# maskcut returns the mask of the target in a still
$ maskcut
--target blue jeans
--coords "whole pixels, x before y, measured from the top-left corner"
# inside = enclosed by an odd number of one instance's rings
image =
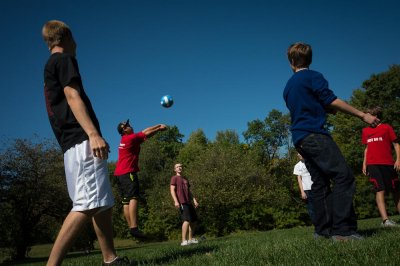
[[[352,172],[338,147],[330,136],[321,134],[310,134],[296,146],[297,151],[303,156],[307,168],[310,173],[313,182],[312,189],[312,193],[314,212],[314,218],[315,232],[324,236],[337,235],[346,236],[356,233],[357,227],[357,221],[353,205],[353,199],[355,191],[355,180]]]
[[[313,199],[311,190],[306,190],[304,191],[307,196],[307,200],[306,202],[307,210],[311,221],[314,225],[314,214]]]

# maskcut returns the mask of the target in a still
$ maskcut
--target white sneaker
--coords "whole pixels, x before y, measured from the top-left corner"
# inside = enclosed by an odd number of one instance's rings
[[[193,238],[187,242],[190,244],[198,244],[199,242],[197,239]]]
[[[391,220],[387,219],[381,223],[381,226],[384,227],[394,227],[398,226],[396,222],[395,222]]]
[[[190,245],[190,242],[186,240],[185,240],[181,242],[181,246],[186,246]]]

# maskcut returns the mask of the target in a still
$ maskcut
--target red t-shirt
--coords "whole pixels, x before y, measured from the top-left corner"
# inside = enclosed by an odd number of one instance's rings
[[[394,165],[394,162],[392,154],[392,149],[393,143],[397,138],[396,134],[391,126],[387,124],[379,124],[376,128],[368,127],[363,129],[362,134],[362,143],[367,145],[367,150],[366,161],[367,165],[375,164],[382,165]]]
[[[176,175],[174,176],[172,176],[171,179],[170,185],[175,186],[176,188],[176,192],[177,198],[180,204],[191,203],[190,194],[190,186],[188,181],[185,177]]]
[[[140,146],[146,139],[146,135],[142,132],[138,132],[140,133],[135,133],[127,135],[123,135],[120,142],[118,152],[118,160],[116,164],[116,168],[114,174],[117,176],[122,175],[133,172],[138,172],[139,170],[138,163],[140,150]]]

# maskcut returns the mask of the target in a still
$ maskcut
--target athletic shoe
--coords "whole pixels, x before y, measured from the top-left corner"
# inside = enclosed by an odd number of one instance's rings
[[[397,223],[391,220],[387,219],[381,223],[381,226],[384,227],[397,227],[398,225]]]
[[[181,246],[186,246],[190,245],[189,241],[185,240],[181,242]]]
[[[134,262],[132,262],[126,257],[117,257],[114,261],[109,263],[103,262],[102,265],[105,266],[112,265],[119,266],[117,265],[123,266],[127,266],[134,265]]]
[[[338,235],[334,235],[330,238],[335,242],[343,242],[352,241],[363,240],[364,238],[364,237],[357,233],[353,233],[355,234],[344,236]]]
[[[130,234],[134,237],[140,239],[146,239],[147,237],[144,233],[137,228],[131,228],[130,230]]]
[[[188,243],[191,244],[198,244],[199,242],[197,239],[193,238],[190,240],[188,240]]]

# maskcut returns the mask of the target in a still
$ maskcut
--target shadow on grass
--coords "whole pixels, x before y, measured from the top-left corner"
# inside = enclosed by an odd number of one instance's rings
[[[362,230],[359,230],[359,233],[365,237],[373,237],[380,234],[380,233],[390,231],[400,231],[400,227],[386,227],[388,228],[381,227],[377,227],[375,228],[366,229]]]
[[[190,257],[194,255],[201,255],[216,251],[218,247],[219,246],[201,246],[201,243],[200,245],[193,247],[183,247],[179,250],[175,250],[161,257],[145,260],[138,261],[139,266],[140,265],[153,264],[159,265],[157,264],[163,264],[170,263],[176,260],[181,258]]]
[[[45,265],[48,259],[48,257],[37,257],[33,258],[26,258],[21,260],[3,261],[0,265],[5,266],[18,265],[22,265],[34,263],[44,263],[41,265]],[[97,249],[93,250],[91,250],[90,253],[80,252],[72,252],[67,254],[66,258],[78,258],[82,257],[98,255],[101,256],[101,251]],[[138,248],[140,247],[122,247],[115,250],[128,250]]]
[[[5,265],[9,266],[14,265],[23,265],[33,263],[44,263],[41,265],[45,265],[48,259],[48,257],[36,257],[34,258],[27,258],[20,260],[5,261],[0,265]],[[88,254],[87,254],[83,252],[76,252],[70,253],[65,257],[68,258],[76,258],[90,256],[98,254],[102,255],[101,254],[100,250],[93,250]]]

